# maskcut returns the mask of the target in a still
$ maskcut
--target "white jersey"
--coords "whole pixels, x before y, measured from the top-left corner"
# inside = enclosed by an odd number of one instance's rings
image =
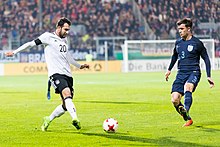
[[[56,73],[66,75],[70,77],[72,77],[71,71],[70,64],[72,64],[77,67],[80,68],[81,65],[75,61],[68,51],[67,39],[65,38],[61,38],[54,33],[53,33],[46,32],[39,36],[37,40],[26,43],[17,49],[18,50],[13,51],[14,53],[15,54],[20,51],[34,46],[37,45],[44,44],[45,46],[44,53],[45,51],[45,57],[47,65],[48,71],[48,76],[50,76]]]
[[[74,57],[70,57],[70,55],[68,51],[67,39],[65,38],[63,38],[63,39],[59,37],[54,33],[45,32],[45,33],[38,37],[38,38],[42,43],[46,45],[45,50],[44,48],[46,62],[47,64],[48,72],[48,76],[50,76],[56,73],[61,74],[68,75],[66,76],[72,77],[70,65],[71,62],[69,61]],[[80,65],[81,64],[75,64],[79,69]]]

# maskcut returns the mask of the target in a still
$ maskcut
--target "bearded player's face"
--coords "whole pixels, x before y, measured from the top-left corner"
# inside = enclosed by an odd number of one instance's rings
[[[68,34],[69,29],[70,31],[70,26],[66,23],[61,27],[60,28],[59,37],[61,38],[65,38]]]

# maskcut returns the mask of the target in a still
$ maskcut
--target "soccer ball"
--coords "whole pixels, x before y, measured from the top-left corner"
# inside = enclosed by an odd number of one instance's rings
[[[117,131],[118,127],[118,121],[112,118],[110,118],[106,119],[103,123],[103,128],[105,132],[112,132],[113,133]]]

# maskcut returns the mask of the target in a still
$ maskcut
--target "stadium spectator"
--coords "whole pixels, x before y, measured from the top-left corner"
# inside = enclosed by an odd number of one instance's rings
[[[219,3],[216,1],[210,1],[206,0],[202,1],[196,0],[185,0],[181,1],[175,0],[168,1],[164,0],[159,1],[151,0],[146,1],[144,0],[136,0],[143,15],[144,16],[151,27],[152,28],[156,29],[157,34],[156,34],[158,39],[160,39],[162,34],[161,30],[163,30],[161,28],[165,29],[166,32],[169,33],[171,28],[176,25],[172,22],[176,22],[178,17],[184,17],[199,18],[199,22],[219,22],[219,14],[218,16],[219,10],[218,11],[219,5],[218,7]],[[202,31],[200,31],[196,33],[202,33]],[[163,22],[169,22],[167,23],[161,23]]]
[[[63,3],[59,3],[58,1],[51,1],[47,0],[43,1],[43,25],[40,31],[37,15],[37,11],[38,6],[35,1],[20,1],[16,0],[13,2],[3,2],[4,12],[5,14],[3,18],[7,21],[3,21],[3,26],[7,28],[7,30],[11,28],[10,24],[17,24],[20,31],[19,33],[21,37],[21,43],[28,41],[36,37],[41,34],[43,30],[51,31],[55,25],[57,19],[61,16],[66,16],[72,18],[74,24],[82,24],[86,26],[87,32],[92,38],[84,43],[90,46],[94,46],[94,42],[91,42],[91,40],[95,35],[102,36],[108,36],[127,35],[133,37],[130,39],[135,39],[135,37],[140,35],[130,35],[133,27],[137,25],[135,22],[134,17],[131,11],[131,3],[124,1],[122,3],[118,1],[112,1],[104,2],[97,0],[91,1],[79,0],[75,0],[74,3],[70,1],[63,1]],[[76,38],[80,39],[71,44],[72,48],[76,48],[81,41],[80,40],[85,34],[76,34]],[[65,10],[60,8],[65,7]],[[73,35],[69,37],[74,37]],[[26,34],[30,34],[29,36]]]

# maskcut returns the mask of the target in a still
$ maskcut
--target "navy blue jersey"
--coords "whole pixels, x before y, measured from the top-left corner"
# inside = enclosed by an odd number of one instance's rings
[[[169,66],[168,70],[171,70],[178,59],[178,71],[182,72],[199,71],[200,71],[200,56],[204,60],[206,67],[207,78],[211,76],[211,69],[210,60],[207,53],[206,49],[201,41],[197,38],[193,36],[192,37],[190,40],[186,40],[180,39],[176,41],[175,46],[171,60],[170,66]]]

